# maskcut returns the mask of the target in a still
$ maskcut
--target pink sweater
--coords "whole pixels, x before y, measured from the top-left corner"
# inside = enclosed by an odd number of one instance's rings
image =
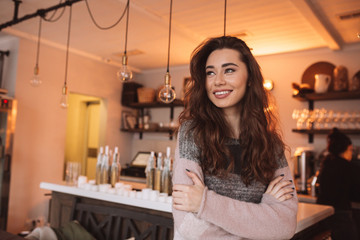
[[[290,239],[294,234],[296,229],[297,199],[296,193],[292,199],[280,202],[272,196],[264,193],[264,190],[259,191],[259,184],[251,184],[241,195],[253,195],[260,194],[260,201],[256,202],[249,200],[240,200],[225,196],[223,188],[217,192],[223,191],[221,195],[213,190],[209,190],[208,186],[205,188],[200,209],[198,213],[192,213],[177,210],[173,208],[174,225],[174,239],[204,239],[208,240],[215,239]],[[192,180],[185,174],[185,168],[198,175],[203,182],[209,182],[204,175],[198,162],[194,159],[196,155],[196,147],[187,136],[184,138],[184,131],[180,130],[176,147],[173,174],[173,184],[193,184]],[[292,179],[291,173],[287,164],[276,170],[275,175],[285,174],[284,180],[288,180]],[[240,184],[224,185],[225,191],[231,196],[233,192],[238,191],[239,186],[235,186],[232,191],[232,185],[242,185]],[[261,189],[267,189],[265,186]]]

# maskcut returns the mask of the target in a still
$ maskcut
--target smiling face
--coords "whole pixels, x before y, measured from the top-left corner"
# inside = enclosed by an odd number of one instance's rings
[[[222,108],[225,113],[229,113],[238,110],[237,106],[245,94],[248,76],[246,64],[240,60],[240,53],[233,49],[226,49],[219,49],[212,52],[209,56],[206,63],[206,89],[208,97],[213,104],[220,108]]]

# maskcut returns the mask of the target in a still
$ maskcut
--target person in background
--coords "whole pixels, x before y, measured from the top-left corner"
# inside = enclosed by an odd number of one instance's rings
[[[259,66],[245,42],[237,38],[225,36],[211,39],[201,44],[193,53],[190,65],[191,77],[189,87],[185,95],[185,107],[179,118],[180,124],[173,171],[173,197],[174,239],[290,239],[296,230],[297,198],[290,170],[284,155],[285,146],[279,134],[267,93],[263,86],[263,78]]]
[[[336,128],[334,128],[327,138],[328,143],[327,146],[328,155],[324,159],[321,165],[318,182],[319,182],[319,194],[317,199],[317,203],[326,205],[330,205],[334,207],[335,213],[330,221],[332,233],[332,240],[343,239],[350,240],[359,239],[358,232],[352,215],[351,206],[351,201],[360,201],[360,168],[350,162],[352,158],[353,145],[349,137],[342,133]]]

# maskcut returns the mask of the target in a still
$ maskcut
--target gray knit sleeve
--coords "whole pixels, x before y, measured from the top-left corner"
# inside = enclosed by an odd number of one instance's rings
[[[283,168],[288,166],[288,163],[284,154],[279,158],[278,159],[277,161],[278,165],[278,169]]]
[[[188,131],[190,127],[191,122],[187,122],[183,123],[180,128],[178,142],[179,140],[179,150],[180,158],[183,158],[194,161],[199,164],[200,162],[200,151],[194,140],[193,133],[189,131]]]

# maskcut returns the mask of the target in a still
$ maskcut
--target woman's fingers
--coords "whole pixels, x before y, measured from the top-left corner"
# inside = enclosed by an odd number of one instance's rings
[[[200,179],[195,173],[190,171],[187,168],[186,170],[186,174],[190,177],[194,184],[194,185],[203,186],[204,186],[203,182]]]
[[[273,190],[274,186],[282,180],[284,176],[282,175],[281,175],[277,177],[269,183],[268,187],[266,191],[266,193],[269,193]]]
[[[173,194],[172,192],[173,200],[173,205],[175,209],[180,210],[192,212],[196,212],[199,210],[202,200],[202,198],[205,187],[203,183],[198,176],[194,173],[186,169],[186,173],[189,177],[193,181],[194,185],[190,185],[176,184],[173,187]]]
[[[273,195],[273,196],[279,200],[286,200],[292,197],[293,197],[293,192],[295,190],[291,187],[284,187],[282,188]]]
[[[267,189],[265,193],[269,194],[276,198],[277,200],[282,201],[288,200],[294,196],[293,191],[294,193],[294,189],[292,186],[292,181],[290,180],[283,180],[284,176],[285,175],[280,175],[270,182]]]
[[[273,187],[272,192],[275,194],[281,190],[282,189],[292,184],[293,183],[287,180],[282,180],[284,181],[279,182]]]
[[[194,185],[182,185],[178,184],[174,186],[172,195],[173,199],[173,205],[175,209],[180,210],[192,212],[197,212],[199,209],[201,204],[203,191],[204,188],[199,187]]]

